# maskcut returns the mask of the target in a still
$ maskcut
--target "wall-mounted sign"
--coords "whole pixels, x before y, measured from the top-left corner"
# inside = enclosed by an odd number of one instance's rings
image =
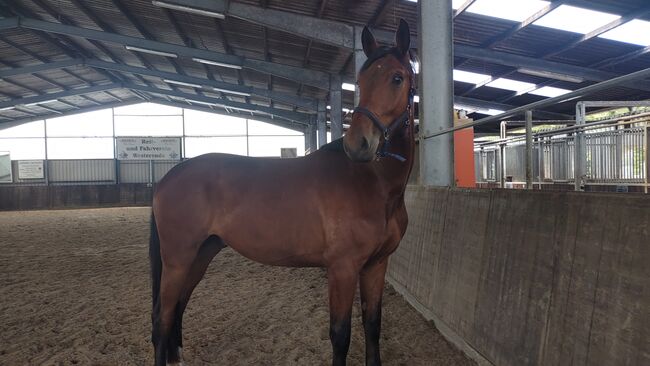
[[[293,158],[297,157],[297,148],[281,148],[281,157],[284,158]]]
[[[44,179],[44,168],[42,160],[19,160],[18,163],[18,179]]]
[[[127,138],[117,138],[117,156],[118,160],[179,160],[181,157],[181,142],[180,138],[170,137],[129,137]]]
[[[11,161],[9,152],[0,152],[0,183],[13,183],[12,172]]]

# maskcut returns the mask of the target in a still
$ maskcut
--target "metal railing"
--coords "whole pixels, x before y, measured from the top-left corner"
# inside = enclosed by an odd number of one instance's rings
[[[648,159],[648,130],[650,126],[650,113],[640,113],[584,124],[584,119],[580,120],[580,116],[586,116],[583,111],[588,107],[607,105],[626,105],[649,104],[645,102],[581,102],[577,105],[579,118],[574,126],[556,128],[532,134],[532,152],[531,177],[532,183],[543,184],[573,183],[577,189],[583,189],[585,185],[606,185],[643,186],[646,194],[648,190],[648,173],[650,166]],[[526,136],[507,137],[502,134],[501,139],[475,145],[475,161],[477,182],[488,183],[500,182],[500,186],[508,186],[504,182],[526,183]],[[579,181],[576,181],[576,165],[580,165],[578,172]],[[576,148],[576,141],[580,142]]]

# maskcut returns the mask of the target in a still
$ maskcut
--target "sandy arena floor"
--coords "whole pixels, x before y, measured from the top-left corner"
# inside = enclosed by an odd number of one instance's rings
[[[149,208],[114,208],[105,209],[57,211],[0,212],[0,365],[148,365],[152,363],[152,349],[150,345],[150,294],[147,252]],[[185,316],[184,325],[185,360],[187,365],[326,365],[330,363],[326,277],[323,269],[293,269],[264,266],[247,260],[226,248],[213,261],[205,278],[197,288]],[[387,287],[384,302],[382,356],[385,365],[474,365],[444,340],[431,323],[427,322],[391,288]],[[353,334],[349,360],[349,365],[363,365],[364,346],[358,300],[353,317]]]

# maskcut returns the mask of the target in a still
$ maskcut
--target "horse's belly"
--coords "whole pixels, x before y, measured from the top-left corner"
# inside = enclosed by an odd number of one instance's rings
[[[271,216],[261,215],[243,215],[239,217],[235,217],[215,233],[221,237],[228,246],[249,259],[265,264],[271,265],[300,267],[307,266],[324,266],[323,254],[325,250],[324,240],[320,236],[314,219],[307,219],[308,215],[297,215],[293,217],[284,216],[280,213]]]

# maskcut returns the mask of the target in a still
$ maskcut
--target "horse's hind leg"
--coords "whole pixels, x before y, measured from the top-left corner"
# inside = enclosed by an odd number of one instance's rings
[[[211,261],[225,246],[222,240],[216,236],[210,236],[202,245],[191,267],[179,299],[176,305],[174,316],[174,323],[168,341],[168,363],[182,363],[182,357],[181,350],[183,346],[182,339],[182,325],[183,315],[193,291],[203,277]]]
[[[191,266],[191,261],[187,265],[183,265],[175,264],[176,265],[163,264],[161,279],[158,316],[154,323],[155,358],[155,366],[164,366],[167,364],[168,346],[169,337],[174,323],[176,305],[179,299]]]

